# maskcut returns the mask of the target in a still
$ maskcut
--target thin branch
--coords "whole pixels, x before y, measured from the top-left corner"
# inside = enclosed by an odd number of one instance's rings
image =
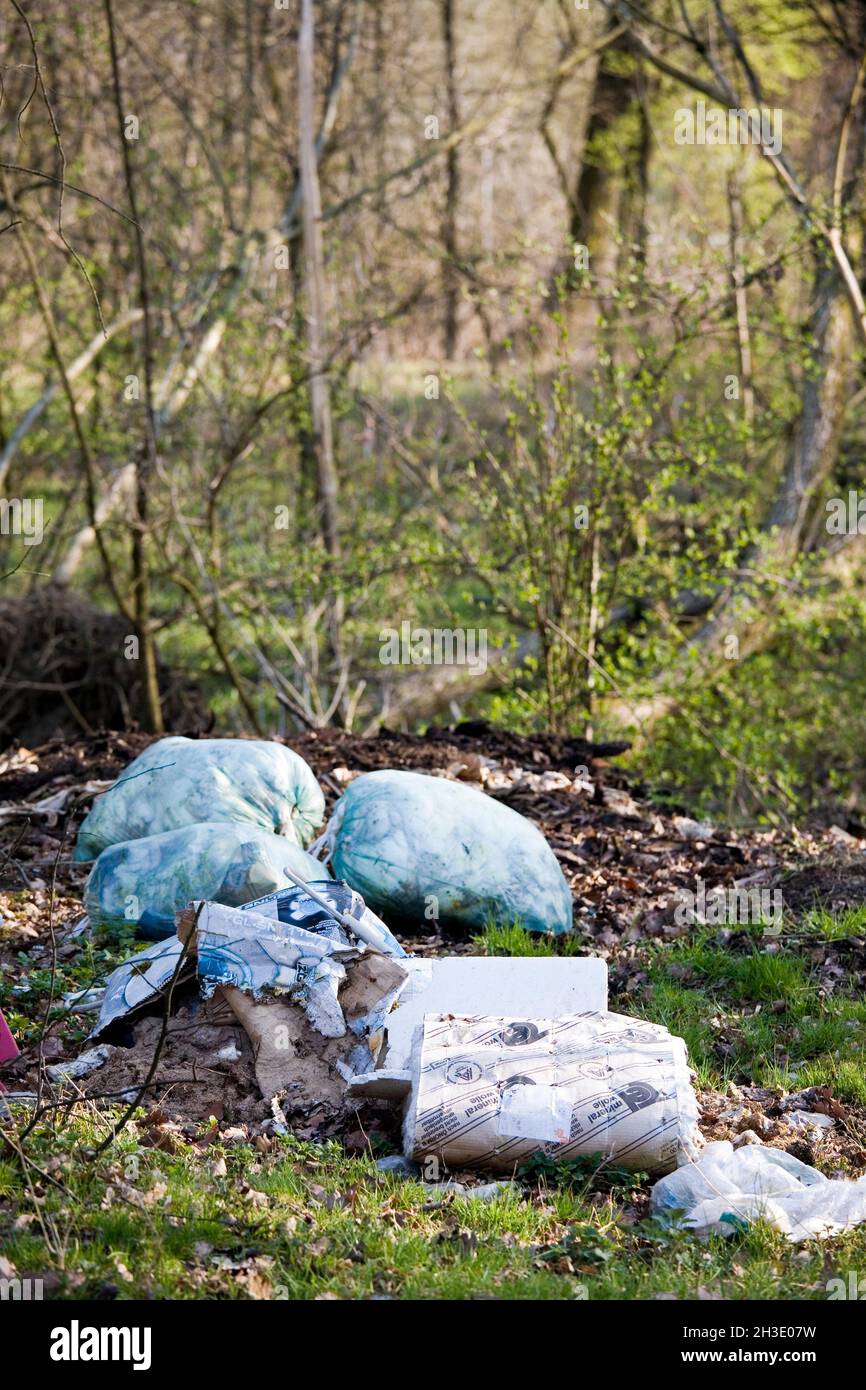
[[[33,56],[35,72],[35,86],[38,85],[51,126],[60,162],[60,175],[58,182],[57,232],[61,242],[80,270],[90,290],[101,326],[105,332],[105,326],[97,293],[85,265],[67,239],[63,226],[63,211],[65,182],[66,158],[59,128],[46,88],[42,71],[35,34],[28,17],[17,0],[11,0],[11,4],[21,18],[26,28]]]
[[[70,192],[96,202],[117,216],[130,223],[134,223],[134,219],[100,196],[69,182],[64,179],[63,186],[66,193]],[[61,183],[58,177],[45,171],[0,160],[0,168],[7,171],[25,173],[42,179],[48,182]]]

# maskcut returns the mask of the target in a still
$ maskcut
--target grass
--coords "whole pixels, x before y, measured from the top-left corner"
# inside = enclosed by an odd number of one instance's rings
[[[553,935],[532,934],[519,924],[505,925],[490,923],[485,928],[483,934],[472,939],[484,955],[493,956],[550,957],[558,955],[570,957],[582,954],[582,948],[577,937],[573,934]]]
[[[852,936],[866,935],[866,903],[840,914],[835,914],[824,908],[813,908],[805,914],[800,925],[802,930],[807,934],[817,936],[829,941],[844,940]]]
[[[544,1158],[527,1165],[513,1189],[487,1202],[379,1171],[372,1157],[349,1156],[339,1145],[285,1137],[230,1145],[208,1121],[190,1140],[173,1135],[166,1152],[143,1113],[104,1155],[93,1157],[110,1115],[86,1103],[30,1134],[24,1162],[10,1145],[0,1152],[0,1248],[21,1277],[49,1277],[52,1297],[362,1299],[649,1299],[663,1294],[692,1299],[704,1291],[730,1299],[826,1299],[829,1280],[866,1267],[866,1227],[830,1241],[795,1248],[766,1226],[706,1243],[647,1218],[646,1178],[583,1162],[563,1165]],[[863,1051],[866,1004],[845,986],[825,997],[817,968],[801,948],[811,940],[832,947],[856,934],[863,914],[838,920],[815,914],[770,943],[758,931],[724,947],[707,929],[665,946],[649,942],[642,950],[646,984],[612,1006],[665,1024],[685,1037],[701,1084],[723,1088],[729,1079],[794,1087],[828,1082],[842,1099],[866,1103]],[[575,954],[575,941],[532,937],[518,928],[488,928],[477,944],[490,955]]]
[[[704,1086],[722,1089],[731,1080],[758,1085],[780,1085],[789,1090],[829,1083],[841,1099],[866,1104],[866,1003],[853,984],[828,993],[820,975],[803,951],[804,937],[817,936],[832,944],[856,934],[848,917],[863,921],[860,909],[831,921],[828,914],[817,923],[805,921],[792,938],[768,939],[755,930],[737,952],[717,943],[715,929],[705,929],[667,946],[650,948],[647,966],[648,988],[629,999],[629,1009],[686,1038],[691,1062]]]
[[[51,1178],[34,1193],[16,1162],[0,1162],[3,1251],[22,1277],[55,1276],[54,1291],[64,1297],[166,1298],[645,1299],[663,1293],[689,1299],[703,1289],[731,1298],[827,1298],[827,1280],[865,1267],[866,1231],[855,1232],[825,1246],[796,1250],[774,1231],[759,1226],[728,1240],[714,1238],[706,1245],[652,1221],[634,1222],[620,1187],[591,1192],[592,1184],[552,1170],[530,1175],[521,1189],[487,1202],[461,1196],[434,1197],[422,1184],[379,1172],[371,1159],[347,1157],[339,1146],[283,1138],[265,1155],[252,1146],[182,1146],[174,1155],[139,1146],[130,1130],[104,1160],[89,1160],[84,1148],[103,1132],[94,1118],[80,1115],[47,1147],[44,1133],[30,1149],[34,1163],[53,1163]]]

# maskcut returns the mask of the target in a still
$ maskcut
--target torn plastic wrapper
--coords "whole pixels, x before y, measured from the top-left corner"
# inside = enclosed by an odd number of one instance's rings
[[[345,882],[327,879],[320,881],[311,881],[305,885],[300,882],[243,905],[244,909],[275,917],[284,922],[339,939],[339,923],[346,930],[356,933],[364,941],[388,955],[405,957],[407,953],[379,917],[368,908],[362,896]]]
[[[616,1014],[597,1012],[549,1018],[426,1015],[414,1050],[404,1124],[404,1151],[418,1162],[433,1154],[452,1167],[480,1166],[508,1172],[537,1151],[561,1161],[599,1153],[620,1167],[664,1174],[698,1152],[702,1142],[684,1042],[658,1026]],[[364,1080],[352,1091],[364,1094]]]
[[[703,1239],[714,1233],[730,1235],[761,1219],[783,1233],[792,1242],[834,1235],[866,1221],[866,1180],[832,1179],[784,1151],[769,1146],[748,1145],[735,1150],[729,1141],[716,1141],[707,1145],[697,1162],[682,1167],[657,1183],[651,1193],[651,1211],[657,1216],[670,1216],[675,1223],[689,1229]]]
[[[115,1047],[109,1044],[103,1044],[82,1053],[75,1059],[60,1062],[46,1067],[46,1073],[51,1081],[58,1083],[66,1081],[78,1081],[86,1077],[103,1066],[116,1051]]]

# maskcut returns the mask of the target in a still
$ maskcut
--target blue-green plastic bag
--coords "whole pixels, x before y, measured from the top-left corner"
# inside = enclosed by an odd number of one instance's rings
[[[325,819],[324,795],[307,763],[289,748],[273,742],[238,739],[190,739],[176,735],[157,741],[131,763],[112,788],[98,798],[81,826],[73,858],[79,862],[94,859],[108,846],[206,821],[249,825],[289,838],[304,847]]]
[[[84,888],[84,905],[91,922],[96,925],[139,924],[139,934],[158,939],[175,933],[175,915],[195,899],[205,899],[236,908],[291,885],[283,871],[285,865],[307,882],[330,877],[326,869],[291,840],[249,825],[207,822],[112,845],[100,854]]]
[[[478,928],[491,921],[507,925],[518,921],[532,931],[561,933],[572,929],[572,896],[555,856],[537,828],[524,817],[480,791],[459,783],[411,772],[386,770],[367,773],[354,780],[338,801],[324,841],[331,849],[333,873],[361,893],[370,906],[395,921],[413,919],[418,925],[426,919]]]

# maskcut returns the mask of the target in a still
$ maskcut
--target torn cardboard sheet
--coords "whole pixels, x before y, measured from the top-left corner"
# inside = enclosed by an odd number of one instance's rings
[[[257,1082],[266,1100],[279,1093],[286,1107],[305,1107],[322,1102],[335,1106],[346,1103],[346,1082],[355,1072],[365,1072],[375,1065],[382,1039],[382,1019],[395,994],[405,980],[405,972],[395,960],[377,954],[355,960],[346,966],[346,981],[339,1000],[346,1026],[340,1038],[326,1038],[297,1006],[281,998],[257,1000],[242,990],[224,986],[218,991],[230,1006],[253,1044]]]
[[[603,960],[591,957],[512,958],[454,957],[435,959],[407,958],[404,963],[409,978],[387,1023],[387,1046],[382,1065],[390,1071],[405,1071],[410,1068],[414,1040],[425,1014],[494,1015],[530,1018],[540,1014],[549,1017],[607,1010],[607,966]]]
[[[384,1036],[384,1017],[406,980],[406,972],[396,955],[370,950],[323,908],[307,900],[315,915],[301,906],[303,918],[315,927],[310,931],[277,915],[297,910],[297,892],[279,893],[260,904],[267,912],[254,911],[252,903],[241,910],[207,902],[194,904],[178,918],[178,938],[157,944],[117,969],[110,977],[95,1036],[113,1022],[156,1000],[170,981],[186,944],[189,973],[197,972],[203,998],[223,998],[248,1034],[254,1047],[257,1080],[266,1098],[284,1092],[292,1105],[345,1103],[347,1078],[375,1067]],[[339,909],[350,904],[342,894]]]
[[[293,1105],[304,1107],[316,1102],[337,1106],[345,1099],[345,1082],[335,1064],[343,1050],[343,1040],[324,1039],[309,1023],[297,1006],[283,1000],[258,1001],[234,986],[219,988],[215,997],[224,999],[249,1037],[253,1050],[256,1078],[263,1097],[267,1100],[278,1094],[286,1096],[287,1108]]]
[[[131,1015],[157,999],[168,986],[174,974],[183,951],[183,944],[175,937],[154,944],[120,965],[108,977],[96,1025],[89,1036],[95,1038],[117,1020]],[[184,961],[177,980],[190,978],[195,972],[195,960],[189,956]]]
[[[691,1086],[685,1044],[662,1027],[610,1013],[601,1012],[548,1018],[426,1015],[412,1059],[411,1086],[404,1122],[405,1155],[419,1162],[433,1154],[452,1167],[478,1166],[508,1172],[537,1150],[561,1160],[598,1153],[622,1167],[664,1174],[698,1153],[701,1144],[696,1097]]]
[[[407,978],[405,970],[392,955],[364,954],[361,948],[249,910],[242,912],[205,902],[178,927],[182,937],[190,929],[205,993],[216,984],[253,1042],[257,1080],[266,1100],[279,1092],[291,1106],[345,1103],[347,1077],[374,1066],[382,1043],[385,1013]]]

